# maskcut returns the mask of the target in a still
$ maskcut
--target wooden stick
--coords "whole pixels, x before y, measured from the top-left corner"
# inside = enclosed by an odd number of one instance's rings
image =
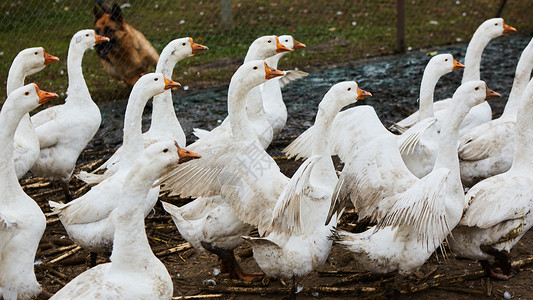
[[[224,295],[222,294],[202,294],[204,295],[200,295],[182,296],[172,297],[172,300],[192,299],[205,299],[220,298]]]
[[[66,251],[70,250],[78,246],[74,244],[70,244],[72,245],[69,245],[53,249],[49,250],[51,251],[41,253],[40,255],[44,256],[48,256],[52,255]]]
[[[209,286],[207,287],[201,287],[200,290],[206,290],[214,292],[227,293],[261,294],[272,295],[278,295],[289,294],[291,289],[289,287],[279,288],[257,287],[217,286]],[[320,286],[316,287],[310,288],[305,287],[301,290],[299,294],[310,294],[314,293],[333,294],[339,295],[342,294],[372,294],[378,292],[377,288],[371,287],[347,287],[343,288],[339,287],[329,287]]]
[[[46,224],[49,225],[55,223],[59,221],[59,217],[53,217],[55,218],[51,218],[46,220]]]
[[[80,246],[76,246],[75,248],[63,254],[56,258],[51,260],[48,262],[46,263],[52,264],[60,261],[76,253],[82,249]]]
[[[45,276],[46,276],[53,280],[54,281],[55,281],[63,286],[65,286],[67,283],[47,272],[46,274],[45,272]]]
[[[192,248],[192,245],[187,242],[174,247],[154,254],[158,257],[168,256],[169,255],[178,252],[187,250]]]

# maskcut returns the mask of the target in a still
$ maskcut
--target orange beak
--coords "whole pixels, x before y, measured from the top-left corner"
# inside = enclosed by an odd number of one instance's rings
[[[192,54],[196,54],[203,51],[208,50],[208,47],[200,44],[194,43],[192,38],[189,38],[191,45],[192,50]]]
[[[364,98],[371,97],[372,95],[371,93],[363,90],[358,87],[357,86],[357,91],[358,95],[356,99],[356,100],[360,100]]]
[[[43,47],[44,61],[44,65],[48,65],[54,62],[59,61],[59,58],[55,56],[51,55],[47,53],[46,52]]]
[[[502,96],[498,93],[488,88],[488,86],[486,86],[486,96],[485,100],[489,100],[490,99],[501,97]]]
[[[508,25],[503,22],[503,34],[511,33],[512,32],[516,32],[517,30],[513,27]]]
[[[266,62],[264,63],[265,67],[266,74],[265,77],[267,79],[271,79],[279,76],[283,76],[285,75],[284,72],[274,69],[269,67]]]
[[[39,104],[43,104],[50,100],[60,97],[55,93],[52,93],[41,90],[40,90],[38,86],[34,83],[35,88],[38,95],[39,100],[38,102]]]
[[[178,149],[178,153],[179,159],[178,164],[184,163],[189,161],[195,159],[201,158],[202,157],[198,154],[194,152],[186,150],[178,146],[177,142],[175,142],[175,146],[176,145]]]
[[[275,37],[276,41],[276,53],[279,53],[291,51],[292,50],[288,48],[282,44],[280,42],[277,36]]]
[[[95,35],[95,44],[97,44],[109,41],[110,39],[107,37],[96,34]]]
[[[306,46],[306,45],[294,39],[294,43],[293,48],[294,50],[302,48],[305,48]]]
[[[453,66],[452,70],[464,69],[465,67],[465,66],[454,59],[453,60]]]
[[[182,86],[181,85],[181,84],[177,82],[170,80],[166,78],[164,78],[165,85],[164,90],[172,89],[176,89]]]

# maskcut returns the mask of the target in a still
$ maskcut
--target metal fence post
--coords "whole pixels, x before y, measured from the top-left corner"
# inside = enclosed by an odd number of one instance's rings
[[[221,20],[222,24],[225,29],[233,29],[233,25],[234,25],[233,21],[232,10],[232,0],[221,0]]]
[[[397,0],[397,50],[400,54],[405,52],[405,11],[404,0]]]

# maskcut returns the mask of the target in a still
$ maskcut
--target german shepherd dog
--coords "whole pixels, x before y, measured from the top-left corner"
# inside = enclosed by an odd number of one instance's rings
[[[147,73],[150,68],[155,68],[159,57],[157,52],[143,34],[125,22],[122,13],[120,6],[114,4],[111,8],[100,0],[96,0],[94,8],[94,13],[95,19],[94,28],[97,34],[108,37],[110,42],[98,44],[94,47],[107,73],[116,79],[123,80],[132,87],[143,73]]]

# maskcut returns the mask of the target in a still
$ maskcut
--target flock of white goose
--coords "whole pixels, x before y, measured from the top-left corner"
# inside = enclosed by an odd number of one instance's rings
[[[445,240],[456,255],[480,261],[488,275],[500,279],[511,278],[509,251],[533,224],[533,159],[533,120],[533,82],[530,77],[533,66],[533,42],[526,47],[517,66],[515,80],[503,115],[493,121],[487,99],[501,96],[480,80],[481,53],[491,39],[516,30],[498,17],[482,23],[468,45],[464,66],[448,54],[435,55],[428,63],[421,81],[419,111],[394,125],[395,135],[384,127],[371,106],[363,105],[341,111],[345,106],[372,95],[353,81],[336,83],[322,98],[314,124],[285,149],[287,156],[306,159],[291,178],[285,176],[265,150],[286,124],[287,114],[280,88],[290,81],[305,76],[305,72],[276,70],[279,59],[289,52],[306,46],[289,35],[260,37],[251,44],[244,62],[233,75],[228,89],[228,118],[212,131],[194,129],[199,139],[184,149],[185,135],[175,114],[170,89],[180,86],[171,79],[174,66],[180,60],[207,49],[189,37],[172,40],[162,52],[155,71],[140,78],[131,91],[125,114],[123,144],[102,167],[103,173],[79,173],[79,177],[94,186],[84,195],[71,201],[68,186],[78,156],[99,128],[101,120],[99,108],[92,100],[82,74],[82,57],[86,50],[107,39],[90,30],[79,31],[71,39],[67,60],[69,86],[65,104],[47,108],[30,117],[28,112],[58,95],[40,90],[35,84],[24,85],[24,79],[59,59],[38,48],[24,49],[14,60],[7,79],[8,96],[0,113],[0,299],[30,299],[42,291],[33,271],[36,251],[46,223],[44,214],[36,203],[22,191],[18,179],[28,172],[62,183],[68,203],[49,201],[74,243],[94,253],[112,251],[111,262],[98,265],[81,274],[60,290],[52,299],[171,299],[173,285],[167,270],[151,251],[144,228],[144,218],[155,205],[161,188],[175,195],[197,198],[180,208],[165,202],[162,206],[172,217],[181,235],[198,250],[207,250],[220,256],[223,272],[247,281],[265,275],[289,280],[305,276],[325,262],[334,240],[345,247],[365,269],[378,273],[399,272],[407,275],[421,266]],[[451,99],[433,102],[433,93],[440,76],[464,67],[463,80]],[[334,229],[344,210],[351,201],[360,220],[367,219],[377,225],[357,234]],[[238,264],[232,251],[246,240],[253,246],[254,257],[264,274],[246,274]],[[142,110],[151,97],[153,101],[152,124],[144,134],[141,128]],[[331,160],[335,154],[345,163],[339,176]],[[254,227],[258,229],[259,237],[248,236]],[[471,187],[465,196],[463,186]]]

